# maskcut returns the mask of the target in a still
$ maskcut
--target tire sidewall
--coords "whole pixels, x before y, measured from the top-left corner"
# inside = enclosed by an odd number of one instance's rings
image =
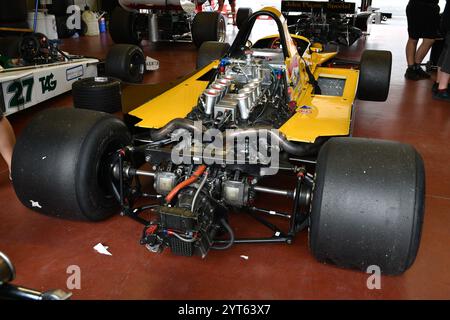
[[[333,138],[324,145],[318,156],[315,181],[312,199],[309,235],[309,246],[313,255],[321,262],[336,264],[341,267],[356,268],[364,271],[369,264],[378,265],[383,273],[394,275],[401,274],[411,266],[417,255],[419,247],[424,214],[425,174],[422,159],[412,146],[398,143],[358,138]]]
[[[226,37],[226,26],[225,19],[222,14],[215,12],[198,12],[194,18],[192,28],[192,38],[195,45],[199,47],[206,41],[219,41],[219,26],[222,25],[224,26],[225,35]]]
[[[118,206],[117,200],[113,198],[113,194],[103,190],[103,186],[98,179],[106,163],[101,162],[106,156],[105,152],[111,152],[125,146],[130,143],[131,138],[125,126],[116,118],[113,123],[107,118],[95,126],[87,135],[81,147],[76,172],[77,172],[75,185],[78,201],[82,210],[89,220],[95,221],[104,219],[115,213]]]

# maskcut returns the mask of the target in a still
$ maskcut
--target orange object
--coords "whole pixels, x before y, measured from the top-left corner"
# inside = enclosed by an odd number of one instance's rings
[[[4,27],[0,27],[0,31],[7,31],[14,32],[18,32],[33,33],[33,31],[32,29],[22,28],[16,28]]]
[[[165,199],[167,202],[171,202],[172,200],[179,191],[184,188],[195,182],[203,173],[206,169],[206,165],[200,165],[197,169],[193,174],[192,176],[180,183],[167,195]]]

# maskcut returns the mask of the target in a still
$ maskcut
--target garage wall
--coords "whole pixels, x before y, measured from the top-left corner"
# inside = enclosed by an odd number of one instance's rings
[[[96,10],[97,8],[97,1],[95,0],[75,0],[74,2],[75,4],[80,6],[83,10],[86,3],[90,8],[92,10]]]
[[[88,6],[90,6],[91,10],[96,10],[97,6],[97,0],[75,0],[74,3],[78,5],[83,9],[86,3],[87,3]],[[27,0],[28,7],[30,11],[34,10],[35,2],[35,0]],[[44,0],[40,0],[41,5],[42,4],[46,3],[47,4],[51,4],[52,2],[52,0]],[[59,0],[53,0],[54,1],[61,1]]]
[[[237,0],[236,4],[238,8],[241,7],[248,7],[252,8],[253,12],[257,11],[267,6],[272,6],[281,9],[281,0],[257,0],[259,1],[251,0]]]

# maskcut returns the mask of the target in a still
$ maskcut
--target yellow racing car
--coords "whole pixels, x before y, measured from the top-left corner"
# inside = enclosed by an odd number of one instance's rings
[[[242,243],[266,244],[277,243],[290,244],[301,230],[309,233],[309,248],[318,261],[363,270],[375,264],[386,274],[401,274],[411,266],[418,252],[424,209],[424,167],[421,157],[412,146],[395,142],[351,137],[353,107],[355,99],[385,101],[388,95],[392,60],[391,53],[384,51],[365,51],[359,64],[336,60],[336,53],[329,53],[300,36],[290,35],[284,18],[278,10],[268,7],[251,15],[240,29],[232,46],[217,42],[206,42],[198,49],[198,70],[168,85],[136,85],[125,88],[123,94],[125,122],[105,113],[81,109],[56,109],[44,111],[31,121],[19,138],[13,155],[12,178],[17,196],[24,205],[36,211],[57,217],[98,221],[119,212],[144,224],[140,243],[152,252],[158,253],[168,247],[175,255],[206,257],[211,250],[223,250]],[[272,231],[270,237],[242,238],[231,223],[233,211],[246,213]],[[256,20],[264,16],[274,20],[279,33],[251,43],[249,39]],[[282,205],[269,207],[271,201]],[[280,211],[289,205],[291,209]]]

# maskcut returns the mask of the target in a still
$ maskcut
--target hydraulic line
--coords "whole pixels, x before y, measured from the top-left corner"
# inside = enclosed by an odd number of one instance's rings
[[[165,198],[166,202],[170,203],[172,200],[180,190],[188,186],[193,183],[203,174],[206,169],[206,165],[200,165],[190,178],[187,179],[178,184]]]
[[[172,235],[176,237],[182,241],[184,242],[188,242],[191,243],[196,241],[197,240],[196,238],[188,239],[183,237],[177,233],[173,231],[167,231],[168,236],[169,235]]]
[[[200,184],[200,185],[197,190],[193,199],[191,207],[191,211],[194,212],[196,201],[200,193],[204,186],[207,181],[208,175],[208,171],[206,171],[204,175],[204,177]]]
[[[235,240],[235,236],[233,231],[229,225],[223,217],[220,221],[227,231],[229,233],[230,237],[229,242],[224,246],[212,246],[211,249],[220,250],[224,250],[228,249],[234,244]]]

